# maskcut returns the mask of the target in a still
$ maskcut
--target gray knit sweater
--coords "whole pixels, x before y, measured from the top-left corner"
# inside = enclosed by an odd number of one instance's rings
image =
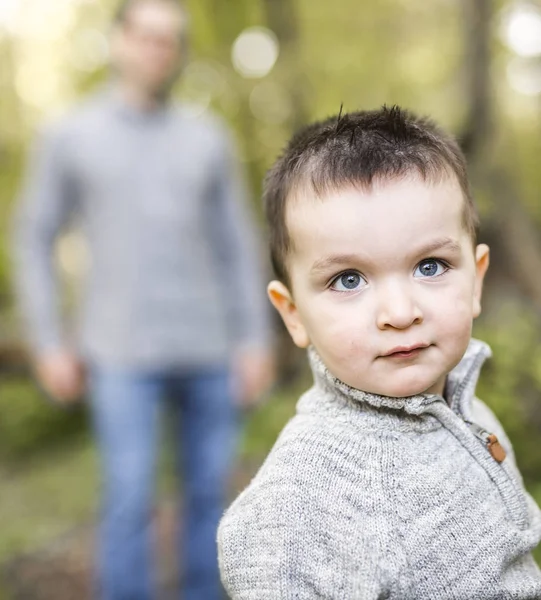
[[[350,388],[330,374],[312,349],[309,353],[315,384],[299,401],[296,415],[286,426],[257,476],[224,515],[217,534],[222,581],[233,600],[307,599],[360,600],[468,600],[541,599],[541,572],[530,555],[541,539],[541,511],[525,491],[507,437],[493,413],[473,395],[481,365],[490,352],[486,345],[473,339],[461,363],[449,375],[447,386],[448,405],[441,396],[427,395],[404,398],[379,397]],[[487,449],[487,432],[496,433],[508,456],[499,464]]]
[[[40,353],[61,347],[67,342],[61,324],[52,247],[68,221],[76,217],[87,242],[91,260],[83,291],[76,340],[80,353],[91,362],[147,370],[170,368],[197,368],[228,362],[230,353],[238,345],[266,346],[270,338],[270,320],[259,258],[258,233],[251,216],[228,131],[215,117],[207,114],[195,117],[183,106],[165,104],[152,111],[138,111],[122,100],[115,84],[87,100],[44,133],[29,164],[16,214],[14,233],[15,274],[20,304],[33,350]]]

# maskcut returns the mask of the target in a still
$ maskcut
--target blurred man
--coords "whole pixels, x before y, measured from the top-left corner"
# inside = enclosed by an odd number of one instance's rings
[[[254,229],[247,212],[227,130],[211,116],[193,118],[181,107],[172,107],[167,98],[184,58],[187,17],[175,0],[130,0],[120,8],[112,36],[111,53],[115,76],[111,85],[53,128],[43,137],[31,163],[18,214],[16,244],[18,289],[34,353],[36,371],[45,389],[61,402],[73,401],[88,386],[104,477],[103,513],[98,560],[100,597],[110,600],[143,600],[154,596],[150,523],[156,463],[159,408],[168,395],[178,410],[179,469],[183,477],[182,554],[184,599],[215,600],[220,593],[214,540],[236,442],[236,414],[234,396],[247,406],[270,384],[272,373],[266,305],[260,280]],[[86,283],[79,344],[67,344],[61,330],[52,257],[55,239],[76,208],[90,249],[91,264]]]

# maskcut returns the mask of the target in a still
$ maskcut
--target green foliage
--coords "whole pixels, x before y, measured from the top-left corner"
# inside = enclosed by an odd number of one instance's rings
[[[259,407],[247,417],[241,448],[241,457],[251,462],[261,461],[268,454],[280,432],[287,422],[295,413],[296,403],[301,393],[311,385],[303,380],[304,386],[300,382],[295,385],[293,389],[278,389],[267,402]]]
[[[20,377],[0,375],[0,463],[10,463],[18,459],[25,458],[33,454],[44,452],[64,443],[70,438],[81,433],[85,428],[85,416],[82,409],[64,410],[52,405],[45,400],[44,396],[27,377]]]

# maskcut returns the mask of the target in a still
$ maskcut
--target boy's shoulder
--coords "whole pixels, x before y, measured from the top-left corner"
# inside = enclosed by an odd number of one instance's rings
[[[398,456],[404,457],[413,447],[412,438],[416,433],[417,419],[401,416],[392,411],[384,412],[372,407],[359,405],[337,397],[331,398],[313,386],[301,396],[297,405],[297,413],[284,427],[260,469],[246,489],[238,497],[227,513],[231,514],[242,505],[244,509],[249,505],[267,502],[271,510],[278,510],[281,501],[302,493],[307,503],[325,501],[339,489],[353,485],[360,496],[381,492],[388,483],[389,473]]]
[[[377,473],[381,471],[386,462],[382,454],[393,447],[393,432],[385,431],[377,427],[371,419],[359,414],[356,418],[344,410],[338,409],[332,415],[319,401],[317,390],[312,388],[302,395],[297,405],[297,412],[283,428],[261,467],[246,489],[239,495],[230,508],[227,515],[237,514],[245,516],[247,507],[267,504],[270,511],[279,511],[282,502],[287,504],[292,497],[303,494],[305,504],[326,500],[329,492],[336,493],[337,486],[348,486],[352,481],[360,482],[367,477],[374,485],[377,480]],[[365,485],[363,489],[368,492],[371,486]],[[282,512],[281,516],[285,518],[287,514]]]
[[[368,426],[356,425],[348,419],[327,418],[323,415],[309,414],[297,414],[286,424],[258,472],[248,487],[253,490],[263,486],[267,492],[270,483],[280,485],[284,482],[294,485],[320,486],[324,484],[335,485],[338,480],[353,477],[357,480],[363,477],[363,473],[374,473],[381,465],[381,454],[392,446],[391,439],[395,439],[393,432],[385,432]]]
[[[364,476],[373,475],[386,466],[384,454],[392,451],[400,432],[380,419],[377,412],[348,403],[343,404],[336,398],[331,400],[314,386],[302,395],[298,402],[296,415],[286,424],[250,487],[257,488],[265,482],[265,489],[272,482],[286,481],[309,486],[336,485],[338,480],[352,478],[358,481]]]
[[[302,577],[321,587],[319,597],[352,597],[350,588],[353,573],[368,561],[374,561],[372,572],[377,573],[379,568],[377,562],[386,551],[388,537],[385,531],[385,484],[375,435],[355,436],[347,423],[326,421],[313,415],[300,414],[294,417],[285,427],[257,475],[226,512],[218,528],[218,547],[221,572],[226,586],[235,598],[269,598],[285,597],[275,587],[284,586],[291,590],[303,588],[301,582],[288,581],[288,577]],[[324,571],[329,569],[329,556],[337,567],[325,576]],[[379,506],[375,511],[375,498],[380,498]]]
[[[418,430],[416,419],[375,411],[358,411],[353,407],[333,408],[334,413],[319,405],[314,390],[309,390],[299,401],[298,412],[284,428],[262,466],[248,486],[236,499],[226,513],[221,525],[221,531],[246,529],[248,536],[254,524],[260,526],[283,527],[291,531],[300,526],[299,514],[307,515],[313,511],[318,514],[335,515],[338,520],[370,515],[376,498],[379,518],[391,515],[395,501],[395,479],[407,472],[415,473],[426,444],[419,444],[419,436],[432,431],[442,431],[440,423],[428,418],[426,429]],[[487,405],[475,397],[471,405],[471,417],[474,422],[497,435],[514,464],[512,447],[501,424]],[[449,463],[449,454],[440,455],[440,462]],[[340,504],[345,500],[350,503],[346,506]]]

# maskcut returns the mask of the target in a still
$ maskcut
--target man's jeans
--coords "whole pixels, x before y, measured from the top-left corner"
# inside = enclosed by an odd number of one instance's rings
[[[91,373],[91,407],[102,464],[104,491],[98,558],[98,586],[102,600],[148,600],[156,597],[156,584],[154,575],[151,519],[153,510],[158,440],[159,414],[167,396],[172,400],[178,442],[179,468],[183,483],[183,509],[180,519],[179,549],[182,567],[182,599],[187,600],[218,600],[221,596],[217,561],[216,540],[217,525],[224,509],[228,481],[236,447],[237,420],[232,395],[230,374],[225,367],[186,373],[173,372],[148,374],[98,367]]]

